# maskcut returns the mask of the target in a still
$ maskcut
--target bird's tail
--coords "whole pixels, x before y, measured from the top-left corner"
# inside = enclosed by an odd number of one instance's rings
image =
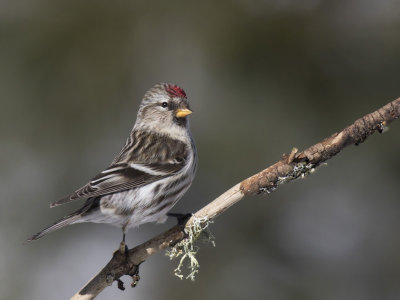
[[[25,241],[24,244],[40,238],[49,233],[68,225],[74,223],[80,219],[81,217],[81,211],[77,211],[59,220],[53,224],[39,232],[34,235]]]

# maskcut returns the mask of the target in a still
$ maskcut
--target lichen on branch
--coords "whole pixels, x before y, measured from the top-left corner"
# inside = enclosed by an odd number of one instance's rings
[[[181,279],[190,279],[194,281],[196,275],[199,271],[200,266],[196,257],[199,247],[194,244],[201,236],[203,242],[207,242],[212,244],[215,248],[215,241],[214,237],[210,231],[208,226],[213,222],[207,216],[198,218],[195,215],[191,222],[184,230],[187,237],[182,240],[172,247],[170,249],[166,250],[166,254],[171,260],[174,259],[180,258],[179,263],[177,267],[174,271],[175,276],[179,277]],[[187,265],[188,273],[187,275],[183,275],[182,267],[186,264]]]

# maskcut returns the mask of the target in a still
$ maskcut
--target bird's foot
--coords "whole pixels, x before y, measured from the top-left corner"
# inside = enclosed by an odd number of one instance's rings
[[[175,217],[177,219],[179,227],[180,226],[184,226],[185,224],[189,219],[189,218],[193,216],[193,214],[191,213],[185,213],[187,214],[179,213],[167,213],[167,216],[170,217]]]
[[[139,272],[139,266],[141,265],[137,265],[136,268],[135,272],[131,275],[132,279],[131,287],[133,288],[136,287],[140,279]]]
[[[124,284],[122,280],[118,279],[117,278],[117,283],[118,289],[122,290],[123,292],[125,289]]]

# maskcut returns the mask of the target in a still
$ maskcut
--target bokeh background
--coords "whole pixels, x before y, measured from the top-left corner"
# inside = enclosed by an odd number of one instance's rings
[[[175,208],[176,212],[195,211],[234,184],[273,163],[295,146],[303,149],[400,96],[400,6],[398,1],[322,0],[145,1],[108,1],[0,0],[0,7],[0,158],[0,299],[68,299],[108,261],[121,239],[120,230],[107,225],[85,224],[71,226],[28,245],[21,245],[27,237],[78,207],[80,203],[50,209],[48,205],[71,192],[107,166],[122,146],[135,120],[137,108],[144,92],[158,81],[176,83],[185,88],[194,111],[190,121],[199,151],[199,170],[191,190]],[[196,281],[180,280],[172,274],[177,264],[160,253],[150,258],[141,268],[142,279],[137,288],[129,289],[130,278],[124,278],[128,290],[122,292],[113,285],[97,298],[102,299],[296,299],[400,299],[400,187],[400,122],[394,122],[384,135],[375,135],[359,146],[348,148],[311,176],[283,186],[270,195],[247,198],[218,218],[211,228],[216,238],[216,247],[201,245],[198,257],[201,267]],[[164,225],[147,225],[129,232],[127,240],[131,247],[174,225],[175,219]]]

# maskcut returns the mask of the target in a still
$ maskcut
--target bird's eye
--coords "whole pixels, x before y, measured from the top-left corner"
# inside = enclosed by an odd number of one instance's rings
[[[166,108],[168,105],[168,103],[166,102],[164,102],[160,105],[164,108]]]

